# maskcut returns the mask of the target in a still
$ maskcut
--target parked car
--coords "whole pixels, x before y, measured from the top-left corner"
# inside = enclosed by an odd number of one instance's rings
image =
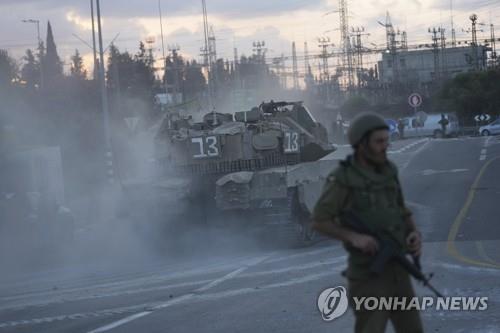
[[[440,138],[444,136],[454,136],[458,135],[459,129],[458,119],[455,114],[451,113],[444,113],[445,117],[448,121],[448,124],[446,128],[446,134],[442,132],[441,126],[439,122],[441,119],[441,114],[430,114],[423,116],[416,116],[403,118],[403,123],[405,124],[404,133],[404,138],[423,136],[432,136],[436,138]]]
[[[479,129],[479,135],[486,136],[492,135],[496,135],[500,134],[500,117],[489,124],[482,126]]]

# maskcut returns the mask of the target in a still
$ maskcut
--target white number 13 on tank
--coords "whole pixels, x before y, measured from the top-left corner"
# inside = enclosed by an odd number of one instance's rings
[[[207,137],[196,137],[191,139],[192,144],[194,145],[193,150],[194,148],[194,153],[193,158],[206,158],[215,157],[219,156],[219,149],[217,140],[217,136],[209,136]]]
[[[284,152],[287,153],[294,153],[299,152],[299,134],[296,132],[285,132],[284,135],[284,143],[283,141],[284,147]]]

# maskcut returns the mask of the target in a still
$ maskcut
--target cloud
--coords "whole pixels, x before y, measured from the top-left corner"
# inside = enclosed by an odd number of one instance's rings
[[[213,25],[216,34],[218,55],[232,60],[234,47],[238,48],[239,53],[252,54],[252,41],[265,39],[269,57],[279,57],[283,52],[286,56],[291,54],[291,41],[296,40],[299,56],[304,41],[308,41],[310,53],[318,53],[317,37],[327,35],[338,46],[340,38],[338,30],[339,22],[338,13],[333,12],[338,6],[338,0],[257,0],[251,1],[207,0],[209,23]],[[34,48],[36,44],[36,27],[32,24],[21,23],[22,19],[40,19],[41,36],[45,39],[46,21],[51,21],[59,54],[68,64],[70,56],[77,47],[83,55],[92,51],[72,34],[76,34],[90,44],[92,40],[90,29],[90,0],[78,1],[48,0],[1,0],[0,9],[4,13],[8,12],[0,22],[0,48],[8,49],[11,54],[18,59],[23,55],[26,48]],[[376,22],[385,22],[386,10],[390,11],[393,25],[401,30],[407,30],[409,43],[430,42],[430,36],[427,32],[427,27],[443,25],[449,33],[450,14],[449,9],[449,0],[371,0],[367,1],[349,1],[349,25],[353,27],[364,27],[369,36],[363,36],[363,42],[369,47],[374,43],[381,46],[385,45],[385,29]],[[101,0],[101,9],[103,20],[103,36],[105,48],[118,33],[116,44],[122,51],[137,52],[138,42],[152,36],[156,39],[153,45],[156,56],[161,57],[161,42],[157,0]],[[198,59],[203,42],[203,33],[200,0],[161,0],[165,44],[179,44],[182,54]],[[458,38],[471,38],[460,29],[470,27],[469,15],[476,10],[480,21],[489,21],[488,11],[492,10],[494,18],[500,16],[500,8],[495,0],[480,0],[473,2],[466,0],[454,0],[454,19]]]

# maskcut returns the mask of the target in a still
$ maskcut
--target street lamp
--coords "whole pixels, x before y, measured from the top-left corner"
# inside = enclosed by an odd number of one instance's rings
[[[39,26],[40,21],[35,19],[23,19],[22,22],[25,23],[29,23],[36,24],[37,28],[37,37],[39,52],[41,51],[41,45],[40,30]],[[40,89],[43,85],[43,74],[42,63],[43,61],[41,53],[40,56]]]
[[[39,24],[39,20],[31,19],[23,19],[22,22],[27,23],[35,23],[37,26],[37,37],[38,43],[39,45],[41,43],[40,34]]]

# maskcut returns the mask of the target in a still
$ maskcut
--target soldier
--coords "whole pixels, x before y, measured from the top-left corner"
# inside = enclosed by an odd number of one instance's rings
[[[421,236],[417,230],[410,211],[405,205],[397,173],[397,167],[387,159],[386,153],[389,143],[389,129],[383,118],[373,113],[363,113],[353,120],[348,132],[348,139],[354,150],[354,154],[349,156],[329,175],[323,192],[314,209],[313,216],[315,229],[328,236],[342,241],[349,254],[348,267],[344,274],[348,280],[348,295],[352,305],[352,297],[372,296],[377,297],[391,296],[414,297],[414,292],[409,275],[401,266],[394,262],[389,262],[380,275],[373,275],[369,269],[372,260],[378,249],[377,240],[372,236],[358,233],[345,226],[345,217],[350,210],[354,213],[373,229],[389,234],[404,248],[416,256],[420,256],[421,244]],[[355,333],[373,333],[384,332],[389,319],[393,324],[396,332],[401,333],[424,332],[418,311],[369,311],[361,309],[357,311],[353,307],[355,316]]]
[[[447,133],[446,132],[447,126],[449,123],[448,119],[446,118],[444,114],[441,114],[441,118],[438,123],[441,125],[442,135],[444,137],[445,137]]]
[[[398,122],[398,128],[401,140],[402,139],[404,138],[404,134],[405,124],[403,119],[399,119]]]

